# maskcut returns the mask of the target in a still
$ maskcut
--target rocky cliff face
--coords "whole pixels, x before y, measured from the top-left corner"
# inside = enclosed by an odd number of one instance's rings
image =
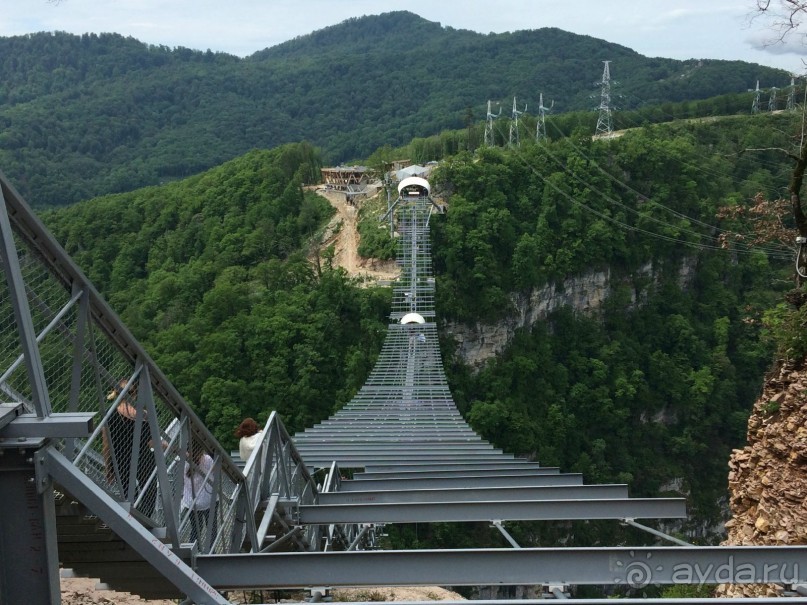
[[[807,544],[807,422],[807,370],[784,365],[767,380],[762,394],[755,404],[748,425],[747,446],[740,450],[734,450],[729,463],[729,486],[732,517],[726,524],[728,535],[725,544],[740,545],[762,545]],[[719,592],[728,596],[746,596],[752,597],[780,594],[783,587],[772,585],[720,586]]]
[[[527,294],[512,294],[511,299],[516,311],[514,315],[496,324],[477,324],[473,326],[450,324],[446,328],[457,341],[459,354],[470,366],[478,367],[505,348],[517,329],[530,326],[562,307],[569,307],[576,312],[588,315],[596,313],[617,285],[641,283],[651,285],[655,282],[656,272],[652,264],[647,263],[631,275],[615,277],[609,269],[591,272],[570,278],[558,283],[552,283],[533,290]],[[682,288],[688,287],[695,275],[695,258],[684,259],[678,270],[678,279]],[[631,287],[631,305],[640,304],[648,291],[644,288]]]

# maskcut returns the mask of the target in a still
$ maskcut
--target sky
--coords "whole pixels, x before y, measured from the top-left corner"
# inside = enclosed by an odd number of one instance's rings
[[[807,73],[807,38],[798,32],[777,43],[778,33],[770,18],[752,18],[757,0],[352,0],[0,0],[0,37],[45,31],[63,31],[76,34],[116,32],[150,44],[227,52],[241,57],[350,18],[404,9],[446,26],[486,33],[553,27],[618,43],[650,57],[742,60],[786,69],[798,75]]]

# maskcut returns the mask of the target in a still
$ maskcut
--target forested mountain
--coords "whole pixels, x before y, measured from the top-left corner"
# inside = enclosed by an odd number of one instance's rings
[[[612,74],[621,83],[615,90],[614,102],[623,109],[737,93],[748,95],[742,107],[751,109],[749,90],[759,79],[763,86],[788,86],[786,72],[740,62],[646,58],[625,47],[551,28],[487,35],[440,26],[405,11],[353,19],[241,59],[220,53],[150,46],[113,34],[75,36],[64,33],[45,33],[0,39],[0,167],[34,206],[64,205],[106,193],[119,192],[191,175],[257,148],[269,148],[304,139],[323,149],[324,160],[330,163],[364,157],[382,144],[396,145],[483,119],[488,98],[503,103],[506,113],[514,95],[535,108],[539,92],[554,100],[556,113],[591,109],[596,103],[590,98],[602,73],[602,60],[612,60]]]
[[[568,137],[515,150],[488,149],[446,157],[432,181],[449,202],[448,215],[432,220],[439,317],[470,324],[502,321],[515,311],[513,297],[593,271],[609,269],[614,288],[599,312],[591,317],[560,309],[543,322],[521,329],[503,353],[475,373],[455,354],[450,335],[443,338],[449,377],[459,408],[479,432],[503,449],[586,474],[588,481],[628,481],[633,495],[656,495],[676,484],[689,495],[695,523],[710,523],[719,518],[729,450],[740,445],[751,402],[759,390],[773,347],[765,314],[781,297],[787,249],[720,245],[722,229],[745,230],[748,225],[716,222],[719,207],[745,205],[756,192],[775,194],[788,168],[773,151],[749,153],[746,148],[788,146],[788,134],[799,129],[792,114],[743,117],[704,123],[683,122],[638,128],[618,139],[594,141],[588,136]],[[317,269],[299,251],[318,241],[316,230],[328,214],[327,204],[299,187],[316,173],[320,159],[311,146],[299,144],[247,155],[201,175],[159,187],[92,200],[45,214],[46,222],[213,431],[226,443],[242,414],[264,418],[275,408],[293,432],[325,417],[350,398],[364,380],[380,347],[390,300],[387,288],[361,288],[328,264],[327,251]],[[526,528],[523,544],[540,544],[540,531]],[[593,542],[603,536],[585,530],[576,537]]]

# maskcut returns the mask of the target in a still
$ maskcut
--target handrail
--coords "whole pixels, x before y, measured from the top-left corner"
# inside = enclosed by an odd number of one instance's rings
[[[94,412],[96,426],[89,437],[55,441],[75,466],[147,526],[164,527],[174,547],[190,539],[191,531],[181,509],[184,464],[192,448],[200,448],[217,461],[216,514],[222,518],[228,515],[230,508],[244,505],[232,496],[246,480],[243,473],[84,274],[0,172],[0,185],[20,262],[22,279],[13,287],[34,302],[29,311],[36,331],[36,343],[49,352],[42,364],[53,411]],[[30,399],[30,387],[22,365],[19,345],[9,339],[0,346],[0,390],[20,394],[19,400]],[[11,308],[10,291],[0,292],[0,306]],[[117,410],[135,410],[128,422]],[[119,380],[125,379],[125,387],[118,389]],[[199,549],[210,547],[200,542]],[[114,390],[114,398],[106,395]]]

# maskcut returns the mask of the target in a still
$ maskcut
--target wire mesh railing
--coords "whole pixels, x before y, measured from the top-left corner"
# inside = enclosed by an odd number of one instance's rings
[[[92,412],[95,428],[90,437],[55,439],[54,443],[90,480],[120,503],[139,522],[149,527],[164,527],[169,543],[196,542],[201,552],[210,552],[222,521],[237,503],[238,486],[246,482],[242,473],[74,263],[15,192],[2,179],[2,196],[9,219],[20,275],[9,281],[8,269],[0,268],[3,280],[14,285],[0,290],[0,390],[5,400],[22,403],[28,413],[41,413],[43,392],[47,412]],[[33,392],[18,319],[20,297],[27,303],[44,379],[40,394]],[[234,550],[242,545],[229,543]]]

